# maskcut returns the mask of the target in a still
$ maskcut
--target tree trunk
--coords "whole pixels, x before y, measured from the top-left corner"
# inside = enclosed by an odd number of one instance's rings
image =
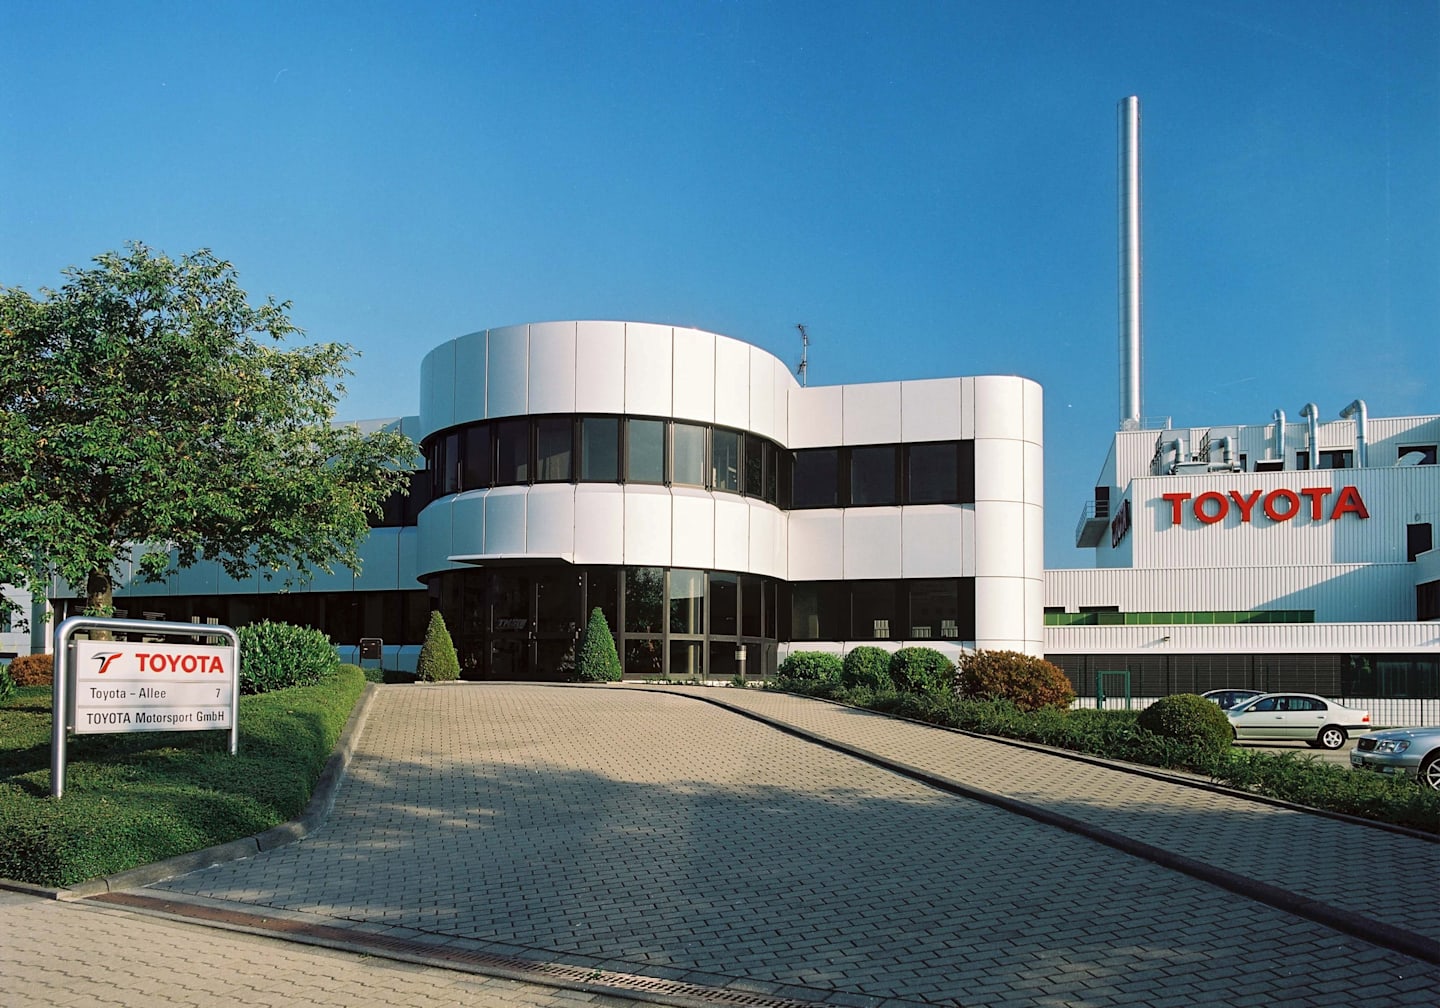
[[[114,615],[113,600],[113,582],[108,572],[97,568],[89,574],[86,587],[86,603],[85,614],[91,616],[110,617]],[[89,635],[91,639],[100,640],[114,639],[109,631],[90,630]]]

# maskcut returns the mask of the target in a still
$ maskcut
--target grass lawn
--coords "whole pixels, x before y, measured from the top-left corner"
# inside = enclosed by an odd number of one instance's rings
[[[63,799],[50,798],[51,687],[22,687],[0,706],[0,877],[49,886],[65,886],[261,832],[299,815],[367,680],[362,671],[344,665],[320,684],[240,697],[238,756],[228,756],[228,731],[164,732],[74,736],[67,744],[67,773]]]

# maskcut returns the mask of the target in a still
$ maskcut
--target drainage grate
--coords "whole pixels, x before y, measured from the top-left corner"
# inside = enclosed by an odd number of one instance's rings
[[[674,1004],[702,1006],[729,1005],[744,1008],[816,1008],[823,1000],[809,1001],[561,963],[537,961],[485,952],[456,949],[405,939],[215,906],[198,905],[129,892],[115,892],[88,897],[89,901],[175,916],[210,925],[242,927],[246,930],[382,956],[388,954],[397,958],[542,984],[624,995]]]

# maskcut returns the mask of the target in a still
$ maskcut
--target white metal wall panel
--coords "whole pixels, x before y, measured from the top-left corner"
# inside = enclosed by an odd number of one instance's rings
[[[539,485],[531,487],[526,497],[526,552],[537,555],[571,557],[575,548],[575,487],[569,484]]]
[[[672,408],[673,342],[672,330],[668,327],[647,324],[627,323],[625,337],[625,411],[633,415],[669,416]]]
[[[715,568],[720,570],[741,571],[750,570],[750,525],[751,507],[747,500],[730,494],[716,494],[714,501],[715,536],[714,540]]]
[[[314,572],[313,577],[303,585],[305,591],[318,592],[352,591],[355,585],[354,572],[349,568],[337,563],[332,565],[332,570],[328,573],[317,568]],[[218,591],[218,578],[215,587],[211,591]],[[206,587],[211,583],[207,577],[205,583]],[[180,594],[178,587],[172,593]]]
[[[1045,639],[1045,630],[1043,618],[1044,580],[1027,579],[1023,584],[1024,598],[1022,610],[1024,617],[1025,654],[1044,655]]]
[[[1035,582],[1036,587],[1043,595],[1044,567],[1044,512],[1042,507],[1027,503],[1022,505],[1022,513],[1024,532],[1021,548],[1023,552],[1023,560],[1025,577]]]
[[[408,590],[418,587],[412,577],[407,581],[402,582],[400,576],[400,545],[402,532],[414,533],[414,529],[390,528],[372,529],[367,539],[358,546],[357,553],[361,562],[361,571],[355,580],[354,587],[356,591],[369,591]],[[407,537],[413,542],[414,535]]]
[[[844,576],[844,514],[839,508],[808,511],[791,511],[788,517],[788,567],[790,581],[823,580],[841,580]]]
[[[631,485],[624,490],[625,537],[625,564],[638,566],[671,566],[671,541],[672,517],[670,493],[667,488]]]
[[[1024,442],[1016,440],[992,439],[977,439],[974,443],[974,488],[977,501],[1000,501],[1021,502],[1027,499],[1025,480],[1027,473]]]
[[[977,577],[1007,577],[1022,578],[1026,577],[1024,543],[1026,531],[1025,507],[1024,503],[1003,501],[977,501],[974,508],[976,533],[975,554],[975,573]]]
[[[908,443],[931,441],[955,440],[961,438],[961,383],[958,378],[901,381],[901,440]]]
[[[1028,442],[1037,446],[1044,446],[1043,425],[1043,387],[1034,381],[1022,379],[1022,392],[1024,405],[1022,437]]]
[[[781,440],[791,449],[837,446],[843,443],[843,417],[842,386],[792,388],[789,399],[789,437]]]
[[[451,533],[448,556],[470,556],[484,554],[486,550],[485,529],[486,498],[491,491],[481,490],[458,494],[449,501],[451,518]]]
[[[750,349],[748,345],[725,336],[716,336],[715,343],[714,377],[715,381],[714,394],[715,423],[737,429],[746,429],[750,421],[749,383]]]
[[[715,568],[715,500],[709,492],[699,488],[675,487],[672,491],[672,564],[676,567],[710,569]]]
[[[1045,503],[1044,496],[1044,468],[1043,447],[1027,440],[1022,447],[1024,478],[1023,500],[1027,503],[1043,508]]]
[[[1412,652],[1440,648],[1440,624],[1405,622],[1369,622],[1359,623],[1271,624],[1046,627],[1045,654],[1184,654],[1226,652],[1241,653],[1331,653],[1351,651]]]
[[[901,382],[883,382],[842,386],[843,431],[844,445],[883,444],[901,441]]]
[[[435,348],[422,359],[419,410],[421,436],[454,424],[454,386],[456,341],[449,341]],[[480,337],[483,343],[484,336],[481,332]]]
[[[773,431],[768,435],[783,446],[787,446],[786,440],[789,432],[789,406],[791,389],[800,387],[785,363],[775,358],[771,358],[770,364],[772,379],[770,394],[772,399],[773,419]]]
[[[673,351],[673,393],[674,416],[679,419],[695,420],[707,423],[714,423],[716,390],[715,373],[715,335],[695,329],[678,328],[674,330]]]
[[[1025,579],[1009,577],[983,577],[976,577],[976,636],[975,645],[977,649],[1026,651]]]
[[[1046,605],[1073,612],[1082,606],[1115,606],[1127,612],[1290,610],[1313,610],[1318,622],[1413,620],[1415,599],[1409,564],[1328,566],[1197,568],[1185,571],[1183,578],[1166,569],[1101,569],[1051,570],[1046,572]]]
[[[398,561],[396,579],[398,587],[404,591],[421,587],[419,580],[418,547],[418,530],[414,527],[398,529],[397,544]]]
[[[451,373],[444,378],[451,390],[450,424],[457,424],[484,418],[486,414],[486,390],[488,363],[488,334],[484,331],[464,336],[453,342],[453,358],[450,365]]]
[[[941,578],[963,576],[962,546],[964,529],[963,511],[959,506],[945,505],[926,505],[902,507],[902,578]]]
[[[529,342],[528,391],[527,412],[534,414],[576,412],[576,324],[572,322],[530,324],[528,336]]]
[[[1012,376],[978,376],[974,378],[975,398],[975,437],[1023,440],[1025,433],[1025,395],[1027,380]]]
[[[486,387],[487,416],[500,417],[525,414],[527,410],[528,373],[529,365],[528,326],[521,325],[489,330],[487,354]]]
[[[625,412],[625,324],[621,322],[602,322],[580,321],[576,327],[576,411],[582,413],[619,414]]]
[[[900,507],[868,507],[844,509],[844,576],[846,580],[887,579],[902,577],[902,516]]]
[[[453,499],[447,498],[432,502],[418,516],[416,547],[420,574],[428,574],[444,570],[455,569],[458,565],[448,562],[446,558],[454,554],[451,549],[452,533],[451,510]]]
[[[612,484],[578,484],[575,489],[575,563],[580,564],[598,564],[617,565],[625,562],[624,536],[625,528],[625,492],[620,486]]]
[[[528,487],[504,487],[490,490],[485,499],[484,547],[483,554],[523,554],[526,550],[526,501]]]
[[[165,587],[168,595],[204,595],[217,594],[220,590],[222,568],[218,563],[201,560],[189,568],[180,570],[166,580]],[[337,564],[334,574],[329,575],[317,570],[312,583],[323,582],[331,586],[320,590],[341,590],[353,587],[353,571]]]
[[[788,527],[783,513],[769,506],[751,500],[748,504],[749,512],[749,526],[750,556],[748,570],[754,573],[781,578],[785,576],[788,541]]]
[[[749,386],[750,416],[748,429],[764,437],[783,442],[785,431],[777,425],[775,409],[773,356],[756,347],[750,347]]]
[[[1142,478],[1132,482],[1135,566],[1181,569],[1198,566],[1259,566],[1404,561],[1406,524],[1417,514],[1440,511],[1440,467],[1372,468],[1361,469]],[[1333,491],[1322,500],[1322,520],[1313,521],[1310,500],[1300,497],[1298,514],[1289,520],[1275,521],[1264,515],[1264,498],[1274,491],[1324,487]],[[1212,524],[1201,523],[1193,513],[1194,500],[1205,493],[1219,493],[1225,500],[1226,517]],[[1370,517],[1363,519],[1354,514],[1330,517],[1342,487],[1355,485]],[[1247,500],[1257,490],[1262,496],[1252,508],[1250,522],[1242,521],[1242,510],[1228,495],[1233,490]],[[1163,499],[1165,493],[1189,493],[1192,499],[1182,503],[1182,524],[1173,526],[1173,504]],[[1219,504],[1210,499],[1207,514],[1220,513]]]

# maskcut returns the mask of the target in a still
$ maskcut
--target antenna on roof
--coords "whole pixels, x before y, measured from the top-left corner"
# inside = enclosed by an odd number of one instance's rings
[[[802,338],[802,357],[797,369],[797,374],[800,380],[800,384],[805,387],[807,382],[808,362],[808,347],[810,343],[807,331],[804,324],[797,324],[796,326]]]

